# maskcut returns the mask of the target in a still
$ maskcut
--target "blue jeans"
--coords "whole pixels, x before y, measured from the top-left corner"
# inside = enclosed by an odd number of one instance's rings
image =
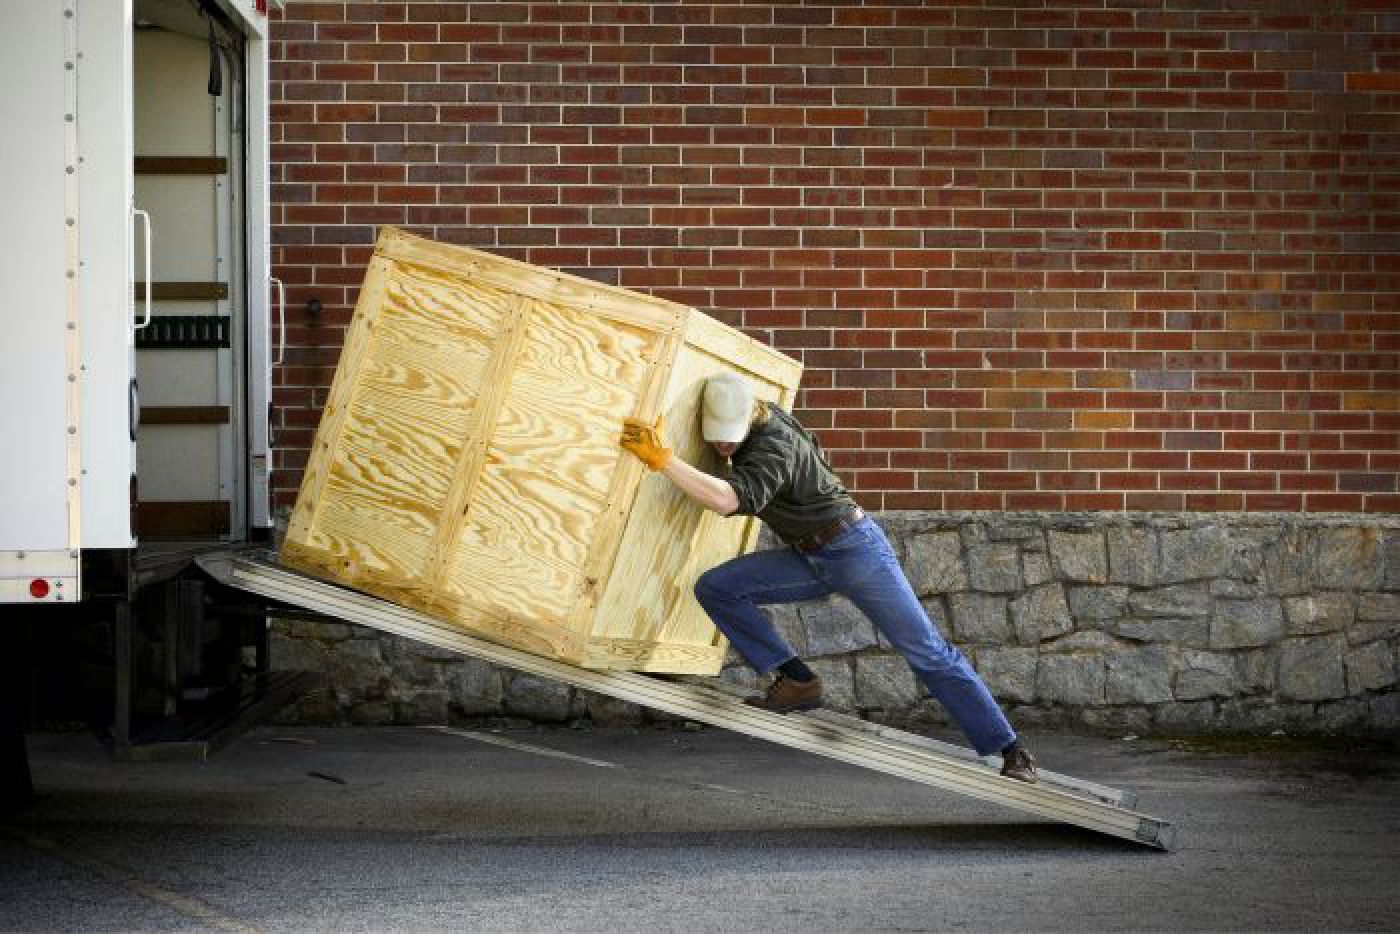
[[[913,592],[882,529],[868,516],[816,551],[805,553],[791,547],[740,556],[703,573],[695,584],[695,596],[732,645],[757,672],[766,673],[796,657],[796,653],[758,606],[812,600],[835,594],[844,595],[864,613],[904,657],[929,691],[952,715],[979,755],[997,754],[1017,737],[992,695],[962,653],[941,636]]]

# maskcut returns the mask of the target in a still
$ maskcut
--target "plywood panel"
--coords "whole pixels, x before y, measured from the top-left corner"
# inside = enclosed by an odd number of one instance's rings
[[[609,580],[609,587],[599,606],[595,632],[601,637],[627,639],[652,639],[659,633],[672,607],[686,596],[686,582],[679,577],[688,562],[691,543],[707,512],[692,502],[662,475],[649,472],[639,487]],[[681,458],[711,473],[718,469],[718,462],[699,440],[695,403],[684,400],[667,408],[666,444]]]
[[[430,568],[435,538],[457,463],[461,459],[478,387],[509,297],[494,291],[464,288],[433,273],[409,268],[388,275],[382,302],[367,325],[363,356],[335,453],[331,456],[321,497],[325,504],[348,507],[355,515],[371,516],[399,537],[364,555],[366,569],[405,579],[419,578]],[[442,316],[443,306],[465,309],[458,315]],[[345,547],[328,527],[325,531],[339,551]],[[329,514],[322,526],[331,526]]]
[[[565,621],[582,591],[583,571],[617,466],[626,454],[616,446],[618,412],[632,411],[652,361],[648,358],[659,338],[655,333],[601,320],[559,305],[537,301],[523,324],[525,333],[490,440],[466,527],[452,558],[451,592],[464,595],[480,594],[479,599],[512,614]]]
[[[383,266],[381,288],[367,292],[367,306],[358,309],[332,394],[340,419],[324,420],[316,441],[318,493],[298,503],[298,512],[316,529],[305,544],[336,557],[346,580],[421,581],[433,558],[433,547],[454,473],[462,455],[482,379],[511,297],[494,290],[468,287],[431,271],[411,267],[393,268]],[[377,528],[384,532],[371,548],[360,543],[361,537]],[[456,314],[443,315],[443,308],[460,309]]]
[[[321,523],[328,522],[323,496],[330,471],[340,453],[341,440],[369,341],[371,323],[384,299],[393,265],[377,255],[369,264],[351,323],[347,329],[340,359],[314,440],[280,556],[286,566],[324,575],[352,586],[362,586],[356,577],[354,563],[344,559],[341,553],[331,551],[332,533]]]
[[[430,613],[455,627],[576,664],[602,668],[714,673],[726,648],[690,593],[695,575],[753,545],[757,520],[725,520],[708,513],[643,468],[616,444],[624,417],[668,417],[670,443],[685,459],[705,465],[709,449],[699,438],[697,415],[701,388],[707,376],[736,369],[753,377],[764,397],[790,403],[801,369],[796,363],[684,306],[463,248],[431,243],[389,228],[383,231],[359,298],[283,551],[283,561]]]

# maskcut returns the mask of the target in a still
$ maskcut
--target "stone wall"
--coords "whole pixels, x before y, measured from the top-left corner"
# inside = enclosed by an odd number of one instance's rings
[[[948,636],[967,653],[1019,728],[1072,728],[1115,733],[1392,733],[1400,729],[1400,518],[1275,515],[897,513],[877,517],[894,542],[915,590]],[[355,626],[299,621],[275,625],[274,664],[326,672],[326,688],[282,714],[294,722],[438,723],[480,716],[561,722],[587,717],[608,724],[640,722],[651,714],[622,703]],[[843,598],[773,608],[773,618],[825,679],[831,707],[913,727],[948,722],[870,623]],[[732,654],[724,678],[757,686],[758,680]]]

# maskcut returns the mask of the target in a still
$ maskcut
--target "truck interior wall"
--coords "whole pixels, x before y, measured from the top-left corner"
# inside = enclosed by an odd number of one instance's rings
[[[232,157],[241,149],[242,83],[238,41],[216,25],[211,46],[208,24],[158,18],[166,6],[138,3],[134,51],[136,205],[151,213],[154,230],[151,265],[156,301],[152,328],[138,339],[137,368],[143,411],[137,451],[140,488],[140,532],[143,538],[241,538],[245,515],[243,339],[245,324],[241,160]],[[145,265],[138,245],[138,271]]]

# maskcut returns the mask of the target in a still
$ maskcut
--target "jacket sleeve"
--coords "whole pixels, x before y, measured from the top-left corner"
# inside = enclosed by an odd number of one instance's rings
[[[726,479],[735,490],[739,505],[732,515],[758,515],[791,480],[793,469],[793,452],[789,448],[768,439],[760,439],[751,450],[745,452],[744,462],[732,465],[730,474]]]

